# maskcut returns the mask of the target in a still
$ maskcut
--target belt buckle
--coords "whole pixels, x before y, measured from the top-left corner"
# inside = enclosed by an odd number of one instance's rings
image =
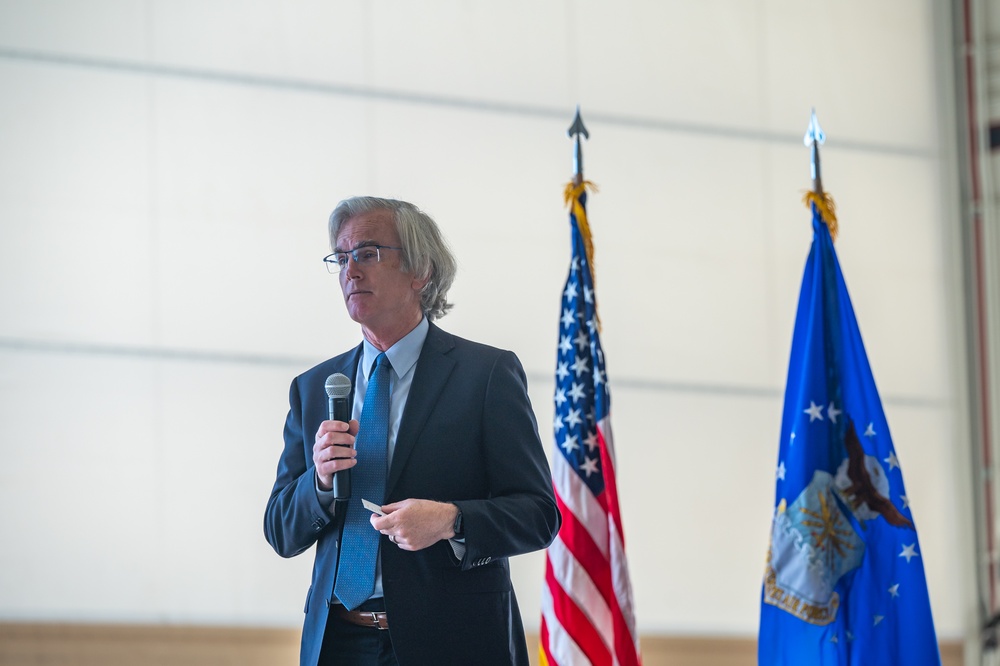
[[[370,614],[373,625],[371,625],[379,630],[386,630],[387,626],[383,627],[378,618],[379,613],[375,611],[370,611],[366,614]]]

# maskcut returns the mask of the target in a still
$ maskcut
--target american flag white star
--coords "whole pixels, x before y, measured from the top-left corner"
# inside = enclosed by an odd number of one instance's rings
[[[568,335],[561,335],[559,345],[558,347],[560,354],[565,354],[572,350],[572,344]]]
[[[557,408],[561,406],[567,400],[565,390],[561,387],[556,390],[554,398]]]

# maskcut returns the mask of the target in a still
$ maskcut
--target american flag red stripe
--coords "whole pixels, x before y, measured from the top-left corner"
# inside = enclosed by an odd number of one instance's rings
[[[563,293],[556,370],[553,471],[553,483],[563,522],[558,537],[548,549],[542,607],[540,660],[543,666],[639,666],[641,662],[615,474],[615,457],[610,425],[610,403],[594,295],[589,236],[585,207],[585,185],[569,185],[566,198],[573,203],[570,219],[573,242],[572,263]]]
[[[588,629],[591,620],[568,596],[562,595],[553,600],[555,615],[570,638],[588,658],[589,663],[599,666],[611,665],[611,654],[601,637]],[[546,568],[546,581],[550,587],[560,585],[549,561]]]
[[[554,662],[548,646],[549,644],[549,634],[544,623],[541,624],[540,631],[540,661],[544,664],[548,664]]]
[[[605,566],[608,558],[585,530],[584,526],[579,524],[569,524],[561,536],[559,546],[567,549],[575,562],[582,566],[585,571],[598,571]],[[614,593],[610,578],[598,577],[592,581],[606,603],[611,604]],[[557,503],[564,517],[564,521],[579,523],[577,519],[561,500],[557,497]]]

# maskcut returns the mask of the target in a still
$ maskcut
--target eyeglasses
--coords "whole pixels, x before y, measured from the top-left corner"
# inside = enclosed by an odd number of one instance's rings
[[[402,247],[395,247],[376,245],[365,245],[350,251],[336,252],[330,254],[323,258],[325,264],[329,273],[336,274],[346,267],[348,263],[348,257],[353,258],[354,262],[359,265],[369,265],[377,263],[381,261],[380,250],[384,249],[393,250],[402,250]]]

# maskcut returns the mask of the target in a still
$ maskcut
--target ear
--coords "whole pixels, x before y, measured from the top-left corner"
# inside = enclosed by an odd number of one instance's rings
[[[423,290],[430,280],[430,277],[422,278],[415,278],[411,282],[411,289],[418,293]]]

